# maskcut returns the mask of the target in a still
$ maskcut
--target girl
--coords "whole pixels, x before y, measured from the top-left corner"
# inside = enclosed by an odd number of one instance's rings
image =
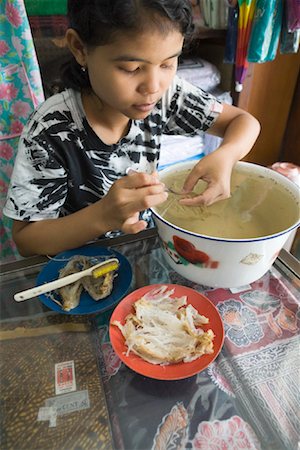
[[[209,204],[229,196],[231,171],[235,163],[249,152],[259,134],[259,123],[251,115],[235,107],[221,104],[212,96],[176,77],[177,61],[182,51],[184,40],[193,30],[190,0],[69,0],[68,7],[70,25],[65,38],[74,57],[65,70],[63,79],[67,89],[51,97],[33,114],[24,130],[20,143],[5,210],[6,215],[14,219],[13,237],[22,256],[37,254],[53,254],[79,246],[113,230],[121,230],[126,233],[138,233],[148,225],[139,215],[141,211],[164,202],[168,196],[155,171],[158,163],[162,133],[193,135],[206,130],[223,138],[222,144],[216,151],[199,161],[185,182],[184,190],[189,193],[200,178],[208,182],[208,187],[202,195],[192,199],[185,198],[180,201],[186,205]],[[125,176],[129,169],[133,169],[133,175]]]

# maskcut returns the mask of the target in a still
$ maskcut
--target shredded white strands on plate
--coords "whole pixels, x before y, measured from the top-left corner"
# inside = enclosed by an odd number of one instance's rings
[[[175,289],[167,291],[167,285],[163,287],[150,291],[132,305],[136,313],[127,315],[124,326],[118,321],[113,321],[112,324],[118,327],[121,331],[125,339],[125,343],[128,348],[126,355],[131,351],[150,363],[163,365],[181,362],[190,362],[205,354],[211,354],[213,351],[213,342],[214,334],[212,330],[205,331],[200,327],[209,322],[207,318],[199,314],[197,310],[191,305],[187,305],[187,297],[175,298],[170,298]]]

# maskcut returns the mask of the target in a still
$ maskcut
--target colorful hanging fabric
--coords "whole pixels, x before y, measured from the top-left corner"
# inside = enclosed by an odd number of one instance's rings
[[[225,48],[224,57],[224,62],[233,64],[235,62],[237,42],[238,15],[238,6],[229,8],[228,17],[228,24],[227,28]]]
[[[282,54],[297,53],[299,49],[300,41],[300,28],[293,31],[289,31],[288,7],[288,2],[286,1],[284,6],[283,17],[282,27],[280,41],[280,53]],[[300,6],[300,0],[299,1]]]
[[[242,90],[244,81],[247,73],[248,67],[247,55],[250,36],[253,20],[256,2],[256,0],[238,0],[239,9],[238,26],[237,47],[236,51],[235,66],[235,73],[236,91],[239,92]]]
[[[247,58],[249,62],[256,62],[260,63],[273,60],[275,59],[278,47],[281,29],[283,10],[283,4],[282,0],[257,0],[251,35],[249,45]]]
[[[299,29],[300,29],[300,0],[285,0],[286,1],[287,15],[288,32],[293,32]]]

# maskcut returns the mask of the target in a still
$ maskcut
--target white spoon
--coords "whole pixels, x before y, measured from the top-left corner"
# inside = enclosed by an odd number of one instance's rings
[[[20,302],[54,290],[75,282],[84,277],[88,276],[92,276],[95,278],[102,276],[111,271],[118,269],[119,265],[119,260],[116,258],[112,258],[105,261],[99,263],[89,268],[64,277],[24,291],[14,294],[14,301]]]

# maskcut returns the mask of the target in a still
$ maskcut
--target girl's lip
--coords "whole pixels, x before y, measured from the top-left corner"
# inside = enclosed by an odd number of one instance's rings
[[[144,112],[146,112],[150,110],[155,106],[156,102],[152,102],[154,103],[140,104],[134,104],[133,106],[134,108]]]

